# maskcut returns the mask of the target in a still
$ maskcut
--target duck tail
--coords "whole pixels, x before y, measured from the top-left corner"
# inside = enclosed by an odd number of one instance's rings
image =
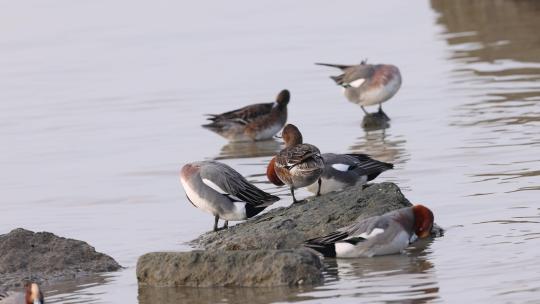
[[[304,243],[304,247],[306,247],[314,250],[318,252],[324,256],[325,257],[336,257],[335,243],[326,244],[308,240]]]
[[[355,158],[359,162],[354,167],[360,168],[366,171],[366,175],[368,176],[368,182],[374,179],[383,172],[394,168],[393,164],[380,161],[373,159],[369,156],[365,154],[347,154],[347,155]]]
[[[347,68],[351,67],[351,65],[336,64],[322,63],[315,63],[316,65],[332,67],[341,69],[342,70],[346,69]]]

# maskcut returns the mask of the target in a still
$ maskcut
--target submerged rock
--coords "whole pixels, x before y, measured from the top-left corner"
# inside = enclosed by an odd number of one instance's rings
[[[0,236],[0,286],[20,286],[25,279],[31,279],[41,283],[45,281],[69,279],[92,273],[106,272],[118,270],[122,267],[110,256],[95,251],[94,247],[82,241],[60,237],[48,232],[34,232],[19,228]]]
[[[286,249],[299,248],[305,240],[327,234],[351,223],[357,219],[380,215],[396,209],[411,206],[410,202],[404,197],[398,186],[392,183],[371,184],[363,190],[364,186],[351,187],[339,192],[334,192],[318,197],[312,197],[301,202],[287,207],[270,210],[266,213],[224,230],[217,232],[211,232],[204,234],[192,242],[193,245],[206,249],[233,250],[278,249]]]
[[[205,233],[191,243],[205,251],[148,253],[139,258],[137,269],[137,277],[141,286],[183,286],[198,287],[221,286],[254,286],[258,287],[308,285],[322,283],[322,266],[319,257],[301,246],[305,240],[327,234],[356,220],[378,215],[411,205],[394,183],[381,183],[368,186],[351,187],[339,192],[334,192],[318,197],[313,197],[287,207],[277,208],[222,231]],[[439,228],[434,228],[434,234],[440,233]]]
[[[164,252],[149,253],[140,257],[137,264],[137,278],[141,286],[166,287],[177,287],[181,286],[198,287],[224,287],[231,286],[254,287],[289,286],[311,285],[322,282],[322,263],[317,255],[305,249],[298,250],[276,250],[220,251]]]

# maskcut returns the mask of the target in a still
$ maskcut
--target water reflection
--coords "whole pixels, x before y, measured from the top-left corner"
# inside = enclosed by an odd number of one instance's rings
[[[436,22],[446,29],[442,36],[449,46],[451,51],[450,60],[455,62],[452,77],[456,80],[449,85],[462,101],[454,110],[450,124],[453,127],[467,129],[467,134],[460,148],[474,150],[486,156],[479,161],[481,166],[468,173],[476,182],[506,184],[503,192],[510,192],[528,190],[537,190],[540,179],[533,162],[526,165],[522,162],[530,160],[530,153],[525,152],[534,147],[540,147],[540,134],[537,128],[540,118],[540,51],[540,36],[538,32],[540,25],[540,1],[492,1],[488,0],[474,1],[459,0],[455,1],[431,0],[431,6],[440,14]],[[525,187],[518,184],[517,177],[533,184]],[[511,150],[511,147],[523,147]]]
[[[383,256],[372,258],[346,259],[325,259],[325,266],[326,270],[325,280],[328,285],[333,285],[333,282],[349,285],[348,291],[340,295],[361,298],[363,302],[374,301],[388,303],[396,302],[403,303],[425,303],[438,298],[439,288],[433,265],[427,257],[430,241],[423,240],[415,243],[415,247],[408,248],[407,254]],[[388,280],[388,276],[407,284],[398,284]]]
[[[139,294],[138,298],[140,304],[167,303],[184,303],[188,304],[193,303],[246,303],[249,298],[249,303],[258,304],[270,303],[278,301],[287,301],[292,300],[297,293],[309,290],[310,289],[301,289],[285,287],[263,288],[201,288],[183,287],[171,288],[139,287]]]
[[[404,147],[406,140],[401,137],[392,137],[388,130],[382,130],[365,132],[363,136],[357,138],[357,142],[350,146],[349,150],[354,153],[365,153],[378,160],[395,164],[399,163],[403,163],[408,160],[409,156]]]
[[[273,139],[270,140],[253,142],[231,142],[224,145],[221,149],[219,156],[215,157],[214,159],[218,160],[222,159],[262,157],[267,156],[274,156],[280,151],[281,147],[281,143]]]
[[[100,286],[110,283],[114,279],[113,275],[96,274],[98,275],[91,275],[74,280],[62,281],[51,284],[44,285],[43,288],[45,292],[45,298],[47,303],[94,303],[99,302],[99,293],[91,292],[87,290],[93,287]]]

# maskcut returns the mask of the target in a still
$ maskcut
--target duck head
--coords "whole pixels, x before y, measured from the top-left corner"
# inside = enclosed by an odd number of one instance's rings
[[[422,205],[416,205],[411,209],[413,209],[414,217],[415,218],[414,223],[415,234],[420,238],[428,237],[431,233],[434,221],[434,216],[431,210],[426,207]]]
[[[273,184],[279,186],[283,186],[284,184],[279,178],[276,173],[275,170],[275,165],[276,157],[273,157],[272,159],[267,166],[266,175],[269,181]]]
[[[278,95],[276,99],[277,104],[281,107],[286,107],[290,100],[290,93],[287,89],[283,89]]]
[[[25,296],[25,303],[28,304],[44,304],[44,298],[42,293],[37,283],[33,282],[29,282],[25,284],[26,291]]]
[[[303,143],[303,138],[301,133],[297,127],[295,125],[291,124],[287,124],[284,128],[282,132],[282,137],[285,143],[286,148],[287,147],[291,147]]]

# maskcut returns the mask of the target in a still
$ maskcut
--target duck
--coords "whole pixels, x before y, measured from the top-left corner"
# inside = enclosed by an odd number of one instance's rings
[[[379,176],[383,172],[393,168],[393,164],[379,161],[371,158],[369,155],[356,153],[352,154],[323,153],[322,155],[325,165],[323,173],[321,176],[322,184],[320,193],[324,194],[335,191],[340,191],[347,187],[357,185],[363,185]],[[318,190],[318,184],[314,183],[306,187],[309,192],[316,193]]]
[[[208,114],[211,123],[202,125],[202,127],[212,131],[232,142],[253,141],[259,141],[271,139],[282,129],[287,120],[287,106],[290,100],[290,92],[284,88],[277,96],[275,102],[254,104],[220,114]]]
[[[180,174],[180,178],[181,184],[184,189],[189,202],[196,207],[214,215],[214,225],[213,230],[218,232],[218,222],[220,218],[225,221],[222,229],[228,229],[228,221],[238,221],[250,218],[258,214],[275,202],[280,198],[270,194],[258,188],[249,182],[239,173],[227,165],[223,163],[215,161],[200,161],[185,164],[182,168]]]
[[[318,187],[317,196],[320,195],[321,182],[320,178],[324,169],[324,161],[318,148],[312,144],[303,143],[303,138],[301,133],[295,125],[291,124],[287,124],[284,128],[281,136],[285,143],[285,148],[281,150],[269,164],[267,168],[267,177],[269,172],[272,176],[270,181],[278,184],[285,184],[289,186],[293,199],[293,203],[298,203],[293,190],[304,187],[318,181]]]
[[[39,285],[35,282],[27,282],[25,285],[25,292],[10,291],[0,294],[0,304],[20,304],[24,303],[29,304],[43,304],[45,303],[43,294],[40,289]]]
[[[367,60],[363,60],[360,64],[356,65],[331,64],[325,63],[315,63],[318,65],[331,67],[340,69],[343,73],[341,75],[329,77],[338,85],[342,86],[345,97],[351,102],[359,105],[365,114],[369,115],[364,106],[379,105],[379,113],[382,114],[382,103],[393,97],[401,87],[402,79],[400,71],[395,65],[387,64],[367,64]]]
[[[425,238],[430,236],[432,228],[434,224],[434,216],[431,210],[422,205],[414,205],[416,206],[407,207],[386,213],[382,215],[359,220],[352,224],[327,235],[305,241],[304,246],[312,249],[320,253],[325,257],[346,258],[371,257],[375,256],[395,254],[400,253],[419,238]]]

